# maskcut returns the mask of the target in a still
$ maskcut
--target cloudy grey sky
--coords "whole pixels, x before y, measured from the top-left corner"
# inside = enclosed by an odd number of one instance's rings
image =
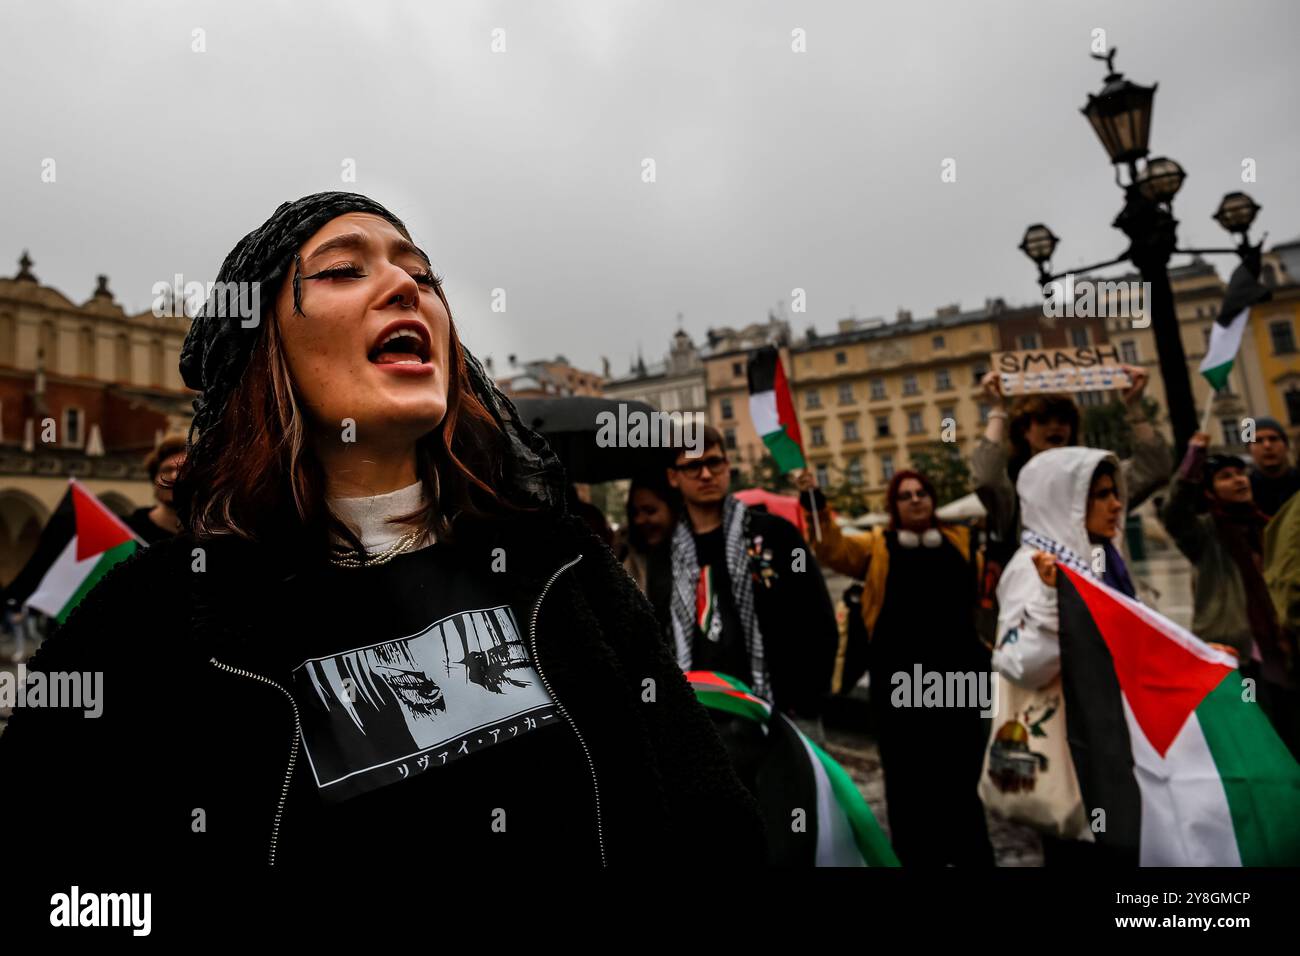
[[[0,274],[29,247],[40,279],[83,302],[101,271],[126,309],[148,309],[157,280],[212,278],[229,248],[282,202],[327,187],[367,192],[404,218],[441,273],[464,340],[478,355],[565,356],[598,372],[603,354],[621,374],[639,343],[650,360],[664,353],[679,310],[697,342],[707,327],[759,321],[796,286],[807,290],[807,311],[795,328],[910,309],[919,317],[950,301],[972,308],[992,294],[1020,303],[1036,300],[1033,268],[1016,248],[1026,224],[1044,220],[1064,239],[1055,264],[1062,269],[1118,254],[1124,238],[1108,226],[1122,199],[1100,145],[1078,110],[1105,72],[1088,54],[1093,29],[1104,28],[1121,70],[1140,83],[1158,81],[1152,149],[1181,160],[1190,176],[1176,204],[1183,244],[1223,246],[1227,237],[1209,217],[1224,192],[1244,188],[1264,207],[1258,224],[1277,242],[1300,234],[1300,129],[1293,99],[1300,84],[1300,5],[1284,0],[1119,0],[1115,2],[840,2],[538,0],[534,2],[4,2],[0,6],[0,88],[5,89],[0,150]],[[1242,186],[1242,160],[1256,160],[1258,182]],[[507,311],[491,311],[492,289],[505,288]],[[956,159],[956,183],[940,181],[944,159]],[[791,51],[794,29],[806,30],[806,53]],[[44,159],[55,159],[56,182],[41,182]],[[655,160],[657,181],[642,182],[643,159]],[[356,183],[340,180],[346,159],[355,160]],[[505,52],[492,52],[493,30],[504,30]],[[201,28],[206,51],[191,49]]]

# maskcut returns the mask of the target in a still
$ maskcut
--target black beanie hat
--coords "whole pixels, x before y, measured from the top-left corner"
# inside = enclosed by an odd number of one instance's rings
[[[360,194],[340,191],[317,193],[292,202],[282,203],[267,221],[240,240],[224,260],[216,279],[219,289],[226,283],[239,283],[245,303],[253,283],[257,284],[262,312],[250,326],[245,327],[238,314],[217,314],[236,310],[221,307],[229,302],[219,294],[212,296],[192,322],[180,353],[180,371],[185,384],[201,393],[194,401],[195,416],[193,427],[201,432],[219,418],[228,399],[239,381],[260,336],[263,317],[273,301],[297,251],[308,238],[334,218],[354,211],[381,216],[407,235],[405,224],[380,204]]]
[[[216,283],[258,283],[262,313],[250,327],[244,327],[240,315],[218,314],[237,310],[217,307],[224,299],[217,293],[193,320],[180,352],[180,371],[185,384],[201,393],[194,400],[195,417],[190,431],[202,433],[218,421],[244,372],[260,337],[265,315],[302,244],[330,220],[350,212],[370,213],[390,222],[409,239],[409,233],[402,221],[379,203],[363,195],[339,190],[314,194],[280,205],[267,221],[241,239],[223,261]],[[497,388],[474,357],[462,347],[469,386],[508,438],[511,452],[508,465],[512,484],[529,498],[563,511],[564,474],[561,464],[543,439],[521,423],[512,402]]]
[[[1255,430],[1257,435],[1260,430],[1271,430],[1276,431],[1281,438],[1282,442],[1289,447],[1289,437],[1287,433],[1280,423],[1276,419],[1269,417],[1255,418]]]
[[[1229,454],[1211,454],[1206,459],[1202,471],[1202,479],[1205,490],[1213,492],[1214,480],[1218,473],[1226,468],[1233,467],[1246,471],[1248,466],[1240,456]]]

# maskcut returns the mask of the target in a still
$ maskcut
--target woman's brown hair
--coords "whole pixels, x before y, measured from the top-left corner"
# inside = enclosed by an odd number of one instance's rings
[[[309,430],[287,362],[271,295],[258,343],[241,378],[218,420],[195,441],[176,484],[176,507],[183,524],[197,536],[232,535],[265,543],[293,543],[322,558],[328,551],[331,531],[358,551],[364,551],[352,530],[327,507],[325,473],[309,442]],[[470,385],[463,349],[442,288],[435,290],[449,316],[448,395],[443,422],[416,442],[416,473],[424,489],[426,506],[397,520],[446,540],[457,517],[497,515],[519,509],[492,489],[503,485],[508,441]]]
[[[1014,484],[1020,471],[1033,455],[1026,438],[1026,432],[1033,422],[1044,423],[1053,418],[1067,425],[1071,429],[1067,445],[1077,445],[1080,421],[1078,406],[1068,395],[1057,393],[1040,393],[1021,396],[1013,404],[1010,410],[1009,437],[1012,451],[1008,464],[1008,474]]]

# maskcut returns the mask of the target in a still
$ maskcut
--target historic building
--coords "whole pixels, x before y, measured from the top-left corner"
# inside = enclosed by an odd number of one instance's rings
[[[40,531],[66,491],[68,476],[76,476],[111,508],[123,514],[152,501],[152,491],[142,462],[164,432],[188,427],[190,395],[179,378],[179,351],[190,321],[184,316],[157,317],[150,311],[130,316],[114,299],[106,277],[100,275],[93,295],[80,305],[37,279],[31,258],[24,251],[16,276],[0,279],[0,586],[8,582],[30,555]]]
[[[841,321],[836,334],[820,335],[811,330],[805,339],[791,347],[788,367],[807,458],[823,487],[847,480],[879,501],[894,472],[912,466],[915,452],[946,447],[967,458],[990,410],[978,384],[989,368],[989,355],[1000,348],[996,320],[1007,310],[1001,300],[990,300],[983,308],[967,312],[954,305],[939,309],[933,317],[915,321],[909,312],[901,310],[892,324],[879,319]]]
[[[662,412],[707,413],[705,366],[699,351],[688,333],[679,328],[673,337],[670,350],[664,360],[648,364],[638,357],[627,375],[606,380],[603,391],[606,397],[617,400],[642,401]]]
[[[517,363],[515,355],[510,355],[507,368],[500,376],[496,374],[491,357],[485,361],[486,370],[494,379],[503,392],[512,398],[548,398],[578,395],[599,396],[606,376],[578,369],[570,364],[564,356],[560,355],[553,360],[539,360]]]
[[[776,345],[786,368],[790,368],[789,356],[790,334],[788,323],[769,314],[767,323],[756,323],[738,330],[727,327],[708,329],[704,358],[708,423],[721,430],[731,460],[746,470],[752,469],[768,452],[754,428],[749,414],[747,364],[749,354],[766,345]]]
[[[1300,277],[1286,268],[1291,248],[1300,248],[1300,242],[1281,245],[1265,253],[1261,280],[1272,292],[1273,300],[1255,307],[1227,386],[1213,398],[1211,437],[1218,444],[1241,447],[1241,420],[1248,416],[1273,416],[1289,428],[1294,445],[1300,437],[1300,413],[1300,389],[1300,353],[1296,347],[1300,302]],[[1170,279],[1198,417],[1203,414],[1212,392],[1208,382],[1198,372],[1207,349],[1211,328],[1222,305],[1227,283],[1212,264],[1197,256],[1188,262],[1170,269]],[[1134,329],[1129,318],[1106,319],[1109,338],[1119,349],[1122,361],[1147,367],[1151,378],[1146,394],[1165,410],[1165,389],[1152,328]],[[1136,272],[1118,278],[1119,282],[1141,281]],[[1236,267],[1235,261],[1224,262],[1227,271]],[[1167,417],[1162,422],[1163,430],[1170,435]]]

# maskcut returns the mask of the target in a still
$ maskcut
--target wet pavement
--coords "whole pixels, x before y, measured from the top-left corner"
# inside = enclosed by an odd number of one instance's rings
[[[889,831],[884,785],[884,776],[876,743],[869,735],[841,728],[826,728],[824,749],[850,774],[887,836]],[[998,867],[1034,867],[1043,865],[1040,839],[1032,829],[1007,821],[995,814],[986,812],[986,820]]]

